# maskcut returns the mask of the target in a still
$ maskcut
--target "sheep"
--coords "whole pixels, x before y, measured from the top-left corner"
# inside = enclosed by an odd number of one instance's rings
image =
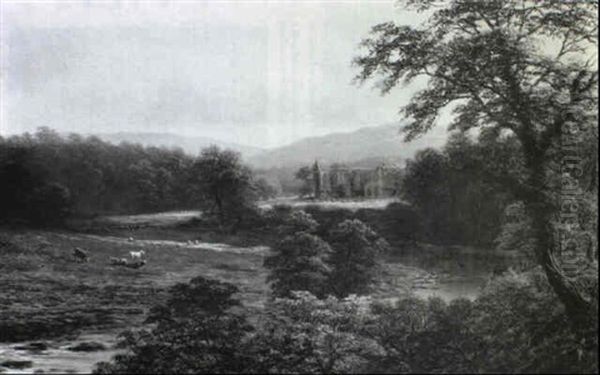
[[[87,262],[89,259],[87,252],[82,249],[78,247],[75,247],[73,250],[72,254],[78,262]]]
[[[143,250],[139,250],[141,251],[130,251],[129,254],[132,260],[142,260],[142,257],[145,256],[145,251]]]

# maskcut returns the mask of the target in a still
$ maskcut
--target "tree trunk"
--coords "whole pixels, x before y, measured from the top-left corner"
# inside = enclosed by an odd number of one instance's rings
[[[543,188],[545,180],[543,164],[535,161],[529,165],[530,169],[529,185],[533,189],[524,202],[532,222],[532,228],[535,241],[535,254],[538,262],[543,268],[549,283],[563,304],[571,321],[577,329],[583,328],[591,314],[591,304],[584,296],[576,284],[565,275],[555,257],[555,250],[554,231],[552,225],[552,207],[543,193]]]

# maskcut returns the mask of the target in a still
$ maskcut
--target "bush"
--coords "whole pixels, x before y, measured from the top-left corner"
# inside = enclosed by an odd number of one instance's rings
[[[318,237],[304,232],[298,232],[292,235],[288,236],[275,247],[275,253],[265,259],[264,266],[272,271],[268,277],[274,295],[278,297],[289,297],[292,291],[308,291],[320,297],[324,296],[327,291],[327,281],[331,271],[327,263],[327,259],[331,253],[331,248],[327,243]]]
[[[362,334],[361,329],[372,321],[369,309],[369,300],[353,298],[341,300],[331,296],[326,299],[319,299],[307,292],[294,292],[290,299],[276,299],[267,306],[260,327],[249,342],[250,353],[256,359],[255,366],[252,370],[261,373],[368,373],[374,363],[383,355],[383,351],[376,341]]]
[[[594,373],[598,373],[598,351],[597,334],[598,330],[597,299],[598,292],[596,275],[595,298],[595,309],[589,329],[583,336],[575,334],[562,305],[551,288],[541,270],[537,269],[531,272],[518,274],[513,272],[509,272],[490,283],[483,291],[476,304],[476,310],[472,320],[473,328],[482,340],[481,357],[487,359],[481,365],[482,371],[491,372]]]
[[[387,246],[386,242],[382,239],[370,228],[359,220],[346,220],[335,227],[330,234],[330,242],[334,251],[329,259],[329,263],[333,270],[330,278],[332,290],[337,296],[344,297],[350,294],[364,294],[368,292],[377,275],[379,267],[377,259]]]
[[[283,205],[279,205],[270,210],[268,216],[268,224],[272,227],[276,228],[279,235],[284,236],[291,235],[297,232],[315,233],[319,225],[317,221],[313,219],[313,216],[302,210],[295,210],[288,206]]]
[[[437,298],[426,300],[412,297],[400,300],[393,304],[373,304],[373,311],[376,323],[369,328],[371,335],[385,348],[386,356],[377,365],[376,371],[407,373],[433,373],[437,372],[456,373],[471,373],[476,371],[477,367],[473,364],[478,352],[477,348],[478,340],[469,327],[469,319],[474,308],[470,301],[461,299],[453,301],[449,304]]]
[[[122,333],[121,346],[127,349],[127,353],[115,356],[110,364],[105,362],[97,364],[95,373],[222,373],[243,372],[248,366],[247,359],[238,347],[252,328],[243,315],[232,312],[230,308],[240,303],[230,296],[238,291],[233,285],[198,277],[187,284],[176,284],[170,291],[170,297],[166,304],[154,307],[151,311],[147,323],[157,323],[153,330],[129,331]]]

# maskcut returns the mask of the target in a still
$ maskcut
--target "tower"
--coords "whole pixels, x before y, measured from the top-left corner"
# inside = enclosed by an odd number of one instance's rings
[[[322,190],[322,176],[320,167],[316,159],[313,165],[313,176],[314,190],[314,194],[315,198],[319,199],[321,198]]]

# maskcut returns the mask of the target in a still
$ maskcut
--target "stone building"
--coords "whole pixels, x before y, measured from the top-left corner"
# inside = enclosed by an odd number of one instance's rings
[[[316,199],[328,197],[333,198],[354,198],[358,197],[371,198],[391,197],[398,194],[400,179],[400,169],[382,164],[374,168],[350,168],[338,165],[334,165],[327,170],[323,170],[317,161],[313,165],[313,192]]]

